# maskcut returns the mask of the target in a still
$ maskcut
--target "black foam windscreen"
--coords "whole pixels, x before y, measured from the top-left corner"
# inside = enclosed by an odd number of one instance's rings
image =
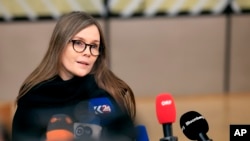
[[[206,120],[202,115],[195,111],[189,111],[181,116],[180,121],[180,125],[182,130],[186,137],[190,139],[191,140],[196,140],[200,138],[200,134],[205,134],[207,133],[209,129],[208,124]]]

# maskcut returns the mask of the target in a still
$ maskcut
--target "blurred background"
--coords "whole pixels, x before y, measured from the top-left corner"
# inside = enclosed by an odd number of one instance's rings
[[[108,45],[109,57],[109,64],[112,71],[129,84],[134,91],[137,103],[137,122],[146,125],[150,140],[155,141],[163,137],[162,126],[158,123],[155,111],[155,98],[159,93],[168,92],[172,94],[175,99],[177,114],[176,123],[173,123],[174,136],[178,136],[179,140],[188,140],[180,130],[179,119],[186,111],[195,110],[202,114],[208,121],[210,128],[208,135],[215,140],[229,140],[229,124],[250,124],[250,112],[248,108],[250,104],[250,18],[250,0],[0,0],[0,119],[10,131],[12,117],[15,110],[14,102],[21,84],[27,76],[40,62],[46,51],[52,31],[58,18],[65,13],[72,11],[86,11],[93,15],[102,25]]]

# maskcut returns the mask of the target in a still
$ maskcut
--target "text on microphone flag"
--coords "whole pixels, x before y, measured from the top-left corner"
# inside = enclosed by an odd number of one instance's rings
[[[97,105],[99,106],[94,106],[95,115],[96,114],[106,114],[111,113],[111,107],[108,105]]]

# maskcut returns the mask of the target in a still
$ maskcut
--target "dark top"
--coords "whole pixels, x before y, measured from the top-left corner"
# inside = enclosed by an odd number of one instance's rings
[[[20,99],[17,104],[18,104],[16,112],[14,116],[12,130],[12,141],[55,141],[50,137],[58,137],[57,141],[72,141],[71,138],[73,136],[75,140],[83,141],[88,140],[108,141],[115,140],[134,140],[135,136],[134,123],[127,113],[123,112],[113,98],[105,91],[97,86],[93,75],[88,75],[84,77],[75,77],[64,82],[58,75],[53,79],[43,82],[35,86],[22,97]],[[93,107],[91,107],[89,103],[91,99],[104,98],[108,99],[111,105],[106,105],[106,114],[96,114],[94,109],[92,112]],[[112,110],[111,112],[109,106],[111,106]]]

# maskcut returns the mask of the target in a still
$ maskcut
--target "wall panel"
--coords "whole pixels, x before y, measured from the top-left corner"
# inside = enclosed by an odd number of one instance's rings
[[[111,66],[115,73],[128,82],[134,90],[137,95],[153,95],[167,91],[176,94],[180,93],[184,94],[193,93],[209,93],[214,92],[219,93],[223,91],[223,78],[225,33],[225,17],[213,17],[187,18],[183,18],[174,18],[170,19],[166,18],[157,18],[153,20],[149,19],[119,20],[112,20],[111,23]]]
[[[250,27],[250,15],[234,15],[236,16],[232,16],[232,28],[231,33],[232,31],[231,46],[232,51],[231,56],[231,65],[230,86],[231,92],[246,92],[250,91]]]

